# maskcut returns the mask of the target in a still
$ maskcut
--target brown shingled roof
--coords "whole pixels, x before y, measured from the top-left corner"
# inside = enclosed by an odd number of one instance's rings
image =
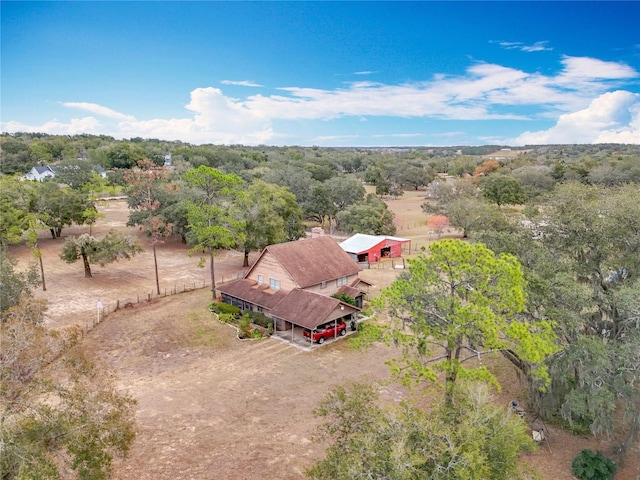
[[[366,293],[361,290],[360,289],[345,285],[345,286],[340,287],[336,293],[338,295],[344,294],[350,297],[355,298],[359,295],[363,293]]]
[[[314,329],[319,325],[333,318],[328,318],[335,309],[341,305],[345,306],[344,314],[360,311],[355,307],[351,306],[334,298],[312,292],[299,289],[294,289],[286,295],[287,296],[271,310],[270,314],[277,317],[308,329]]]
[[[269,251],[291,276],[301,289],[324,282],[329,281],[358,273],[361,269],[358,265],[331,237],[326,237],[311,238],[267,246],[263,252]]]
[[[246,279],[241,279],[220,285],[216,288],[221,292],[226,294],[249,302],[260,306],[267,309],[271,309],[281,301],[287,295],[282,291],[276,291],[268,289],[269,285],[259,285],[254,280]]]

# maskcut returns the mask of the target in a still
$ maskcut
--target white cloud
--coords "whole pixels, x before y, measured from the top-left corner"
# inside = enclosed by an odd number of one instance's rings
[[[540,42],[536,42],[532,45],[526,45],[521,48],[522,51],[527,52],[549,51],[553,50],[553,48],[547,46],[548,42],[549,41],[538,41]]]
[[[547,41],[538,41],[531,45],[527,45],[522,42],[513,42],[501,41],[503,42],[498,42],[500,46],[506,49],[517,49],[526,52],[551,51],[553,48],[547,46],[549,42]]]
[[[194,113],[192,118],[174,119],[156,119],[144,121],[138,120],[120,123],[118,127],[121,132],[130,132],[125,136],[134,136],[175,139],[183,139],[192,143],[255,144],[265,143],[273,137],[274,133],[269,121],[261,116],[259,112],[252,111],[244,106],[242,102],[227,97],[217,88],[197,88],[191,92],[191,101],[186,105],[186,109]]]
[[[597,122],[596,117],[614,118],[612,111],[622,112],[624,102],[636,97],[629,92],[619,91],[607,96],[607,92],[640,75],[628,65],[590,58],[565,56],[561,58],[562,70],[554,76],[482,62],[471,64],[464,75],[452,76],[437,74],[427,81],[393,85],[366,81],[354,82],[335,89],[323,89],[294,86],[282,87],[277,95],[256,94],[240,99],[225,95],[221,89],[210,87],[193,89],[184,118],[140,119],[94,103],[80,102],[63,102],[64,108],[84,110],[101,117],[101,121],[88,117],[61,122],[55,120],[39,126],[25,126],[16,121],[2,124],[2,131],[39,131],[47,133],[105,133],[119,138],[146,137],[181,140],[194,143],[258,144],[293,135],[292,132],[277,132],[274,125],[279,121],[324,121],[347,117],[363,119],[374,117],[428,118],[447,120],[500,120],[558,119],[557,125],[546,132],[528,132],[517,138],[523,143],[553,143],[556,136],[570,143],[594,141],[598,138],[626,138],[638,130],[628,122]],[[224,80],[225,85],[260,86],[252,82]],[[571,128],[581,122],[590,128]],[[635,111],[630,104],[627,112]],[[635,119],[637,114],[627,113]]]
[[[97,115],[118,120],[132,120],[135,118],[133,116],[124,114],[116,111],[104,106],[98,104],[85,102],[62,102],[62,105],[68,108],[84,110]]]
[[[2,124],[2,132],[34,132],[64,135],[73,135],[85,133],[92,134],[101,134],[105,133],[102,129],[101,123],[96,119],[92,117],[86,117],[78,119],[72,119],[68,122],[61,122],[55,119],[44,123],[40,125],[30,125],[15,121],[10,121]]]
[[[556,124],[551,129],[535,132],[525,132],[508,143],[517,145],[532,144],[585,143],[621,143],[636,144],[640,143],[640,94],[620,90],[618,91],[605,93],[593,100],[587,108],[560,116]]]
[[[245,86],[250,87],[261,87],[263,86],[255,82],[246,80],[242,81],[222,80],[221,83],[227,85]]]
[[[622,63],[612,62],[608,62],[593,58],[587,57],[579,57],[563,56],[561,63],[564,65],[564,70],[558,78],[560,82],[565,81],[570,82],[582,79],[588,79],[592,80],[603,79],[623,79],[636,78],[640,75],[631,67]]]
[[[426,135],[423,133],[395,133],[393,134],[376,134],[372,135],[372,138],[389,138],[387,137],[396,138],[412,138],[423,137]]]

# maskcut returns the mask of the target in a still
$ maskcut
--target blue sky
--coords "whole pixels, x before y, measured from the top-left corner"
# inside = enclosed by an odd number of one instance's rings
[[[1,127],[5,132],[34,131],[55,134],[105,134],[120,138],[142,137],[184,141],[189,143],[345,146],[430,146],[500,144],[513,145],[559,143],[640,143],[640,2],[505,2],[363,2],[13,2],[1,1]]]

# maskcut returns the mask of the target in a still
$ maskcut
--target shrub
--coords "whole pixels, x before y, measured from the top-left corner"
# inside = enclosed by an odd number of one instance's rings
[[[224,323],[235,323],[237,322],[237,318],[235,315],[227,313],[219,313],[218,316],[219,320]]]
[[[343,293],[341,294],[335,294],[331,296],[343,302],[351,305],[355,305],[355,298],[352,297]]]
[[[584,449],[573,459],[572,466],[572,472],[574,476],[580,480],[609,480],[613,479],[617,469],[615,463],[603,455],[602,451],[594,452],[592,450]]]
[[[209,305],[209,310],[215,313],[220,314],[230,314],[239,317],[241,314],[241,309],[235,306],[226,303],[220,302],[214,302]]]
[[[251,319],[251,322],[264,328],[268,328],[273,325],[273,320],[268,317],[260,312],[253,312],[248,312]]]
[[[240,338],[252,338],[253,329],[251,326],[251,320],[249,315],[245,314],[240,319],[238,323],[239,335]]]

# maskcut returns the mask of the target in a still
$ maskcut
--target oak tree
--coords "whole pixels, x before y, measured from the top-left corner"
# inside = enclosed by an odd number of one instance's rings
[[[251,250],[260,250],[269,245],[289,241],[296,240],[304,235],[304,225],[302,221],[302,214],[295,197],[286,187],[266,183],[261,180],[255,180],[237,200],[236,207],[240,217],[244,222],[244,241],[242,245],[244,252],[244,268],[249,266],[248,258]]]
[[[131,237],[125,235],[115,230],[110,230],[102,239],[98,239],[88,234],[83,234],[77,237],[67,237],[62,247],[60,258],[68,263],[73,263],[81,259],[83,263],[85,276],[88,278],[92,277],[90,264],[96,263],[102,266],[123,259],[129,259],[133,256],[142,251],[142,247]]]

